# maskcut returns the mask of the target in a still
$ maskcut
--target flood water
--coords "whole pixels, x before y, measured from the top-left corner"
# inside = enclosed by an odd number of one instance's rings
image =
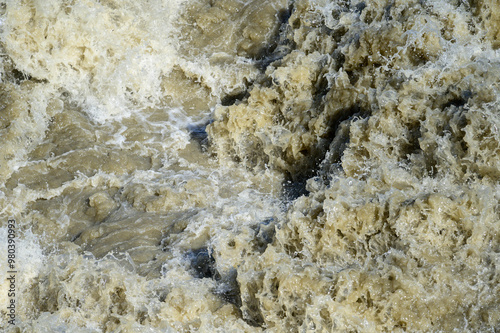
[[[15,332],[496,332],[500,325],[500,2],[491,0],[3,0],[0,9],[0,330]]]

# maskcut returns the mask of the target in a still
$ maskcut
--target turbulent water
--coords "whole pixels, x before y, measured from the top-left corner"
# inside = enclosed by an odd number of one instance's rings
[[[0,331],[23,332],[497,332],[500,328],[500,5],[495,0],[5,0],[0,2]],[[9,279],[8,242],[11,228],[15,228],[15,283]],[[14,323],[8,306],[13,300],[16,305]],[[14,285],[15,298],[8,294]]]

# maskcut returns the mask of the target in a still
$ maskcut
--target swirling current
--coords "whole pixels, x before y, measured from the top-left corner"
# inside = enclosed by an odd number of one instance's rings
[[[498,332],[500,328],[500,2],[492,0],[0,0],[0,328],[7,332]]]

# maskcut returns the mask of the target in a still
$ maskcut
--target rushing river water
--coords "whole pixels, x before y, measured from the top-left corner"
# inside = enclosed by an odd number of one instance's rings
[[[9,332],[497,332],[500,328],[500,3],[496,0],[5,0],[0,2],[0,329]],[[15,303],[14,318],[8,306]]]

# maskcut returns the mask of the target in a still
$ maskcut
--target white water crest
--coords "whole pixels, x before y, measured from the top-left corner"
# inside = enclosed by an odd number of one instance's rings
[[[499,328],[500,260],[500,118],[499,114],[500,40],[500,5],[494,0],[469,1],[309,0],[139,0],[10,0],[0,2],[0,316],[0,328],[7,332],[404,332],[462,331],[491,333]],[[9,241],[15,224],[15,263],[9,263]],[[14,323],[9,318],[11,301],[16,303]]]

